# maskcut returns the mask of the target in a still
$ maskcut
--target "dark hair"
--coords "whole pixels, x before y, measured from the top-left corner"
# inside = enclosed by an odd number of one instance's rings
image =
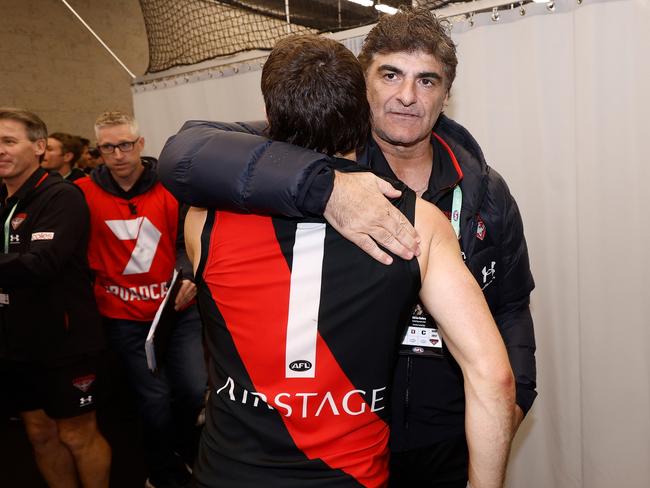
[[[313,35],[300,35],[285,38],[277,42],[262,69],[261,87],[265,103],[270,137],[276,140],[283,141],[328,154],[345,153],[363,145],[369,134],[370,111],[366,96],[366,89],[363,71],[358,61],[350,51],[337,41]]]
[[[2,107],[0,110],[0,120],[13,120],[22,123],[25,127],[28,139],[32,142],[34,142],[40,139],[47,139],[47,129],[46,125],[41,118],[34,113],[23,109],[16,108]]]
[[[66,153],[72,153],[73,157],[70,163],[72,167],[77,162],[81,155],[83,148],[81,140],[78,136],[71,135],[66,133],[56,132],[49,135],[48,137],[58,140],[62,145],[62,152],[65,156]]]
[[[365,72],[372,62],[373,56],[378,53],[385,54],[399,52],[410,52],[421,51],[433,56],[441,62],[446,79],[448,91],[455,79],[457,62],[456,48],[449,34],[449,25],[447,21],[438,19],[432,12],[425,8],[400,7],[399,11],[394,15],[384,15],[369,33],[364,41],[358,58]]]

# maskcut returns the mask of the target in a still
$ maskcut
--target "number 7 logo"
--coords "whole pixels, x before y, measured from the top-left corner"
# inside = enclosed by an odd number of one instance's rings
[[[122,274],[128,275],[145,273],[149,271],[156,253],[160,239],[161,233],[147,217],[139,217],[131,220],[109,220],[105,221],[107,225],[116,237],[120,240],[136,240],[136,245],[126,266]]]

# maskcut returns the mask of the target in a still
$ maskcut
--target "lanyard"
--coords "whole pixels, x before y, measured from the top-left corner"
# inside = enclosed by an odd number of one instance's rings
[[[9,239],[10,223],[18,204],[18,202],[15,203],[13,207],[9,213],[8,217],[5,222],[4,227],[4,253],[6,254],[10,251],[8,250],[9,246]]]
[[[460,239],[460,218],[462,202],[462,192],[460,186],[461,185],[457,185],[453,192],[453,196],[451,214],[450,220],[453,228],[455,232],[458,239]]]

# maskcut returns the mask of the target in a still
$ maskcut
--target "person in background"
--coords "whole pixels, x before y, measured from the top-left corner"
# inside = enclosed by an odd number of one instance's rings
[[[94,168],[103,163],[100,151],[95,147],[90,147],[90,142],[87,138],[79,137],[82,144],[82,151],[76,165],[88,175]]]
[[[111,449],[98,429],[95,411],[102,398],[104,381],[102,373],[104,343],[101,321],[94,298],[87,256],[89,229],[89,212],[82,193],[73,185],[67,183],[57,174],[50,174],[38,165],[46,150],[47,127],[36,114],[20,109],[0,108],[0,223],[0,276],[0,380],[3,390],[0,400],[0,410],[18,411],[23,421],[41,474],[51,488],[108,488],[111,457]]]
[[[139,410],[144,432],[143,439],[149,475],[145,485],[156,488],[183,487],[190,485],[190,473],[186,465],[192,463],[198,443],[197,418],[203,407],[207,378],[203,357],[201,325],[194,299],[196,291],[182,236],[182,214],[178,201],[159,183],[154,159],[141,157],[145,139],[140,136],[138,124],[131,116],[120,112],[106,112],[97,119],[95,126],[97,145],[106,163],[76,182],[85,195],[90,209],[91,229],[88,251],[90,267],[95,274],[95,294],[108,336],[110,348],[118,355],[124,367]],[[177,312],[176,323],[169,338],[165,360],[157,376],[148,369],[145,351],[145,341],[152,321],[165,295],[175,267],[182,273],[182,285],[174,300]]]
[[[76,136],[59,132],[55,132],[48,136],[46,149],[44,158],[41,166],[49,171],[53,171],[58,173],[65,179],[69,181],[74,181],[85,176],[85,173],[75,165],[80,156],[82,151],[82,147],[80,139]]]

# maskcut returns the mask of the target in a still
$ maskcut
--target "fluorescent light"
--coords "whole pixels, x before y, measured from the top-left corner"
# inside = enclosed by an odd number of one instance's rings
[[[534,3],[547,3],[550,1],[548,0],[533,0]]]
[[[347,0],[350,2],[358,4],[362,6],[369,7],[370,7],[374,4],[373,0]]]
[[[394,15],[398,10],[397,8],[384,4],[377,4],[373,7],[377,10],[390,15]]]

